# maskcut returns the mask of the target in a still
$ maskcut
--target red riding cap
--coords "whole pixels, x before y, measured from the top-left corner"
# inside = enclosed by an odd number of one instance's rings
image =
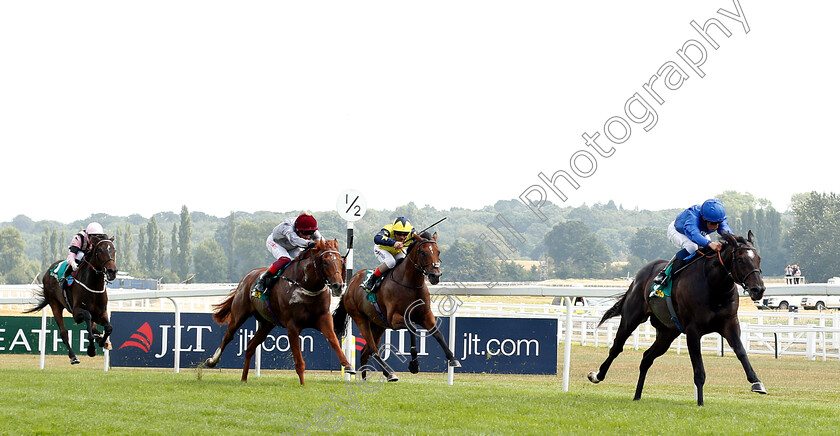
[[[318,230],[317,223],[316,219],[308,212],[302,214],[296,219],[295,224],[295,229],[298,231],[313,231]]]

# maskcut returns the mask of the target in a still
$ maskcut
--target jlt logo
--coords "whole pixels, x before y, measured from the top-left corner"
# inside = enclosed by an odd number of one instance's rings
[[[153,343],[153,334],[150,326],[148,322],[146,322],[126,341],[118,348],[121,349],[127,347],[136,347],[147,353],[149,352]]]
[[[194,325],[190,326],[180,326],[182,333],[182,337],[181,344],[190,343],[195,344],[185,348],[181,347],[180,351],[204,352],[203,343],[203,332],[212,330],[212,326],[202,325]],[[134,347],[139,349],[146,353],[150,352],[154,342],[154,338],[151,326],[146,322],[127,340],[118,348]],[[155,358],[160,358],[166,355],[169,351],[175,351],[173,346],[170,350],[168,342],[169,330],[171,327],[174,331],[174,326],[170,325],[160,325],[160,352],[154,355]]]

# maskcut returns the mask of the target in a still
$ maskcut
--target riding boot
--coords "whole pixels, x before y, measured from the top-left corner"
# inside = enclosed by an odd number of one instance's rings
[[[270,290],[276,280],[276,274],[272,274],[267,270],[261,274],[255,287],[255,291],[262,294]]]
[[[671,259],[653,280],[654,284],[660,285],[661,286],[664,282],[667,277],[666,272],[669,266],[673,264],[677,258],[675,254]]]
[[[363,285],[364,288],[368,291],[372,291],[374,285],[378,277],[375,273],[370,275]]]

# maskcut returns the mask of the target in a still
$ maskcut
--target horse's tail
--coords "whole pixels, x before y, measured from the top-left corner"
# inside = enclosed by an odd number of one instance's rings
[[[347,323],[349,319],[349,315],[345,307],[343,297],[339,301],[339,303],[332,315],[333,317],[334,330],[336,335],[339,340],[345,334],[346,330]]]
[[[627,292],[609,309],[605,312],[599,323],[597,327],[599,327],[608,319],[616,316],[620,314],[622,310],[627,296],[630,292],[634,285],[635,281],[630,284]]]
[[[232,304],[237,292],[238,288],[231,293],[225,300],[220,303],[212,305],[214,309],[212,319],[220,325],[227,324],[230,317]]]
[[[47,300],[43,286],[41,286],[37,292],[36,290],[36,297],[41,298],[37,305],[31,308],[24,311],[23,313],[32,313],[40,310],[44,308],[49,304]]]

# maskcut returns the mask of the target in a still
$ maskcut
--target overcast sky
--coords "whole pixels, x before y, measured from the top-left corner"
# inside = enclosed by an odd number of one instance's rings
[[[169,0],[136,2],[3,2],[0,6],[0,135],[2,150],[0,222],[18,215],[69,222],[97,213],[119,215],[179,212],[182,206],[221,217],[235,211],[333,210],[340,192],[351,187],[364,194],[368,208],[387,209],[412,201],[419,206],[478,208],[525,194],[534,203],[545,200],[564,205],[613,201],[627,208],[660,209],[693,205],[728,189],[770,199],[778,210],[788,209],[791,193],[839,191],[836,126],[838,113],[838,2],[716,1],[614,1],[234,2]],[[556,176],[561,169],[574,178],[578,190]],[[540,177],[541,172],[567,198],[565,202]],[[690,23],[704,27],[710,18],[707,41]],[[587,146],[582,134],[597,135],[594,145]]]

